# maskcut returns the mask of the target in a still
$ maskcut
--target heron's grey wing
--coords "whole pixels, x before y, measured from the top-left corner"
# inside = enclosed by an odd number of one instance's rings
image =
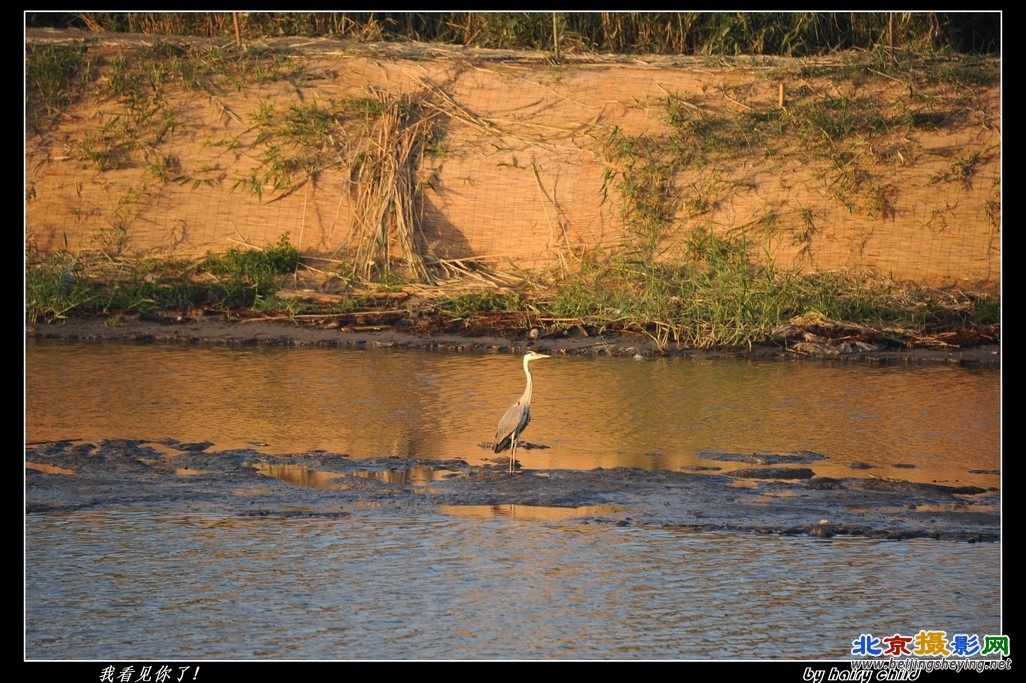
[[[521,402],[518,401],[509,407],[501,419],[497,428],[493,447],[494,452],[498,453],[511,446],[514,434],[522,430],[521,424],[522,418]]]
[[[521,419],[518,427],[516,431],[517,435],[521,434],[528,425],[531,419],[530,405],[528,403],[522,405],[521,412]]]

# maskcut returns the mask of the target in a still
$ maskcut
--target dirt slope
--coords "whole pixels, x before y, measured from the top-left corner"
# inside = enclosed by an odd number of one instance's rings
[[[265,77],[250,71],[236,81],[201,74],[193,86],[171,76],[147,105],[111,96],[110,79],[153,38],[32,30],[28,43],[85,44],[94,70],[90,94],[78,100],[52,128],[26,136],[26,238],[30,247],[45,252],[63,248],[125,256],[197,257],[241,245],[268,246],[285,233],[305,256],[323,255],[327,269],[354,254],[375,227],[357,198],[366,185],[355,181],[360,155],[390,141],[376,138],[378,121],[351,113],[355,102],[407,102],[436,128],[413,157],[413,214],[419,247],[426,256],[524,268],[570,268],[618,249],[637,249],[640,237],[631,217],[638,209],[631,185],[672,146],[682,153],[661,191],[673,215],[650,247],[662,258],[674,258],[695,228],[750,239],[751,252],[781,268],[800,270],[866,270],[926,284],[998,282],[1000,275],[1000,83],[989,79],[977,86],[897,78],[870,67],[847,68],[844,56],[830,60],[574,57],[554,64],[543,55],[409,45],[357,45],[326,39],[268,41],[247,46]],[[313,168],[303,166],[283,127],[300,111],[332,114]],[[189,54],[186,40],[162,41],[168,67]],[[400,253],[394,226],[386,226],[387,258]],[[201,47],[229,55],[232,46],[200,41]],[[821,126],[794,137],[800,119]],[[101,153],[120,154],[102,169]],[[851,120],[844,138],[833,128]],[[281,176],[284,160],[296,163]]]

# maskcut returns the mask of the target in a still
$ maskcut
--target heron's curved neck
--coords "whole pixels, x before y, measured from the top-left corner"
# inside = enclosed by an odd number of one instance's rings
[[[527,391],[531,391],[530,390],[533,384],[533,380],[532,375],[529,369],[529,359],[525,356],[523,363],[523,367],[527,380]]]

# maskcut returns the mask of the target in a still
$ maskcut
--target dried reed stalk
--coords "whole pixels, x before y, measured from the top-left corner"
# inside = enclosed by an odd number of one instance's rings
[[[402,261],[409,272],[405,274],[421,282],[434,282],[425,258],[426,245],[420,230],[416,209],[417,201],[416,175],[422,152],[421,142],[431,134],[431,117],[420,116],[421,109],[409,93],[392,98],[385,93],[377,93],[385,108],[375,125],[368,150],[359,155],[351,173],[355,197],[354,224],[350,234],[359,238],[356,254],[356,268],[365,279],[372,279],[375,273],[390,273],[394,261]]]

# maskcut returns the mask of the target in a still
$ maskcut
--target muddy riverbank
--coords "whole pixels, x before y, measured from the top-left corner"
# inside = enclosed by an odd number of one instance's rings
[[[899,364],[946,364],[999,367],[1001,356],[1000,344],[990,343],[969,345],[943,344],[931,347],[902,348],[898,345],[848,343],[842,338],[808,341],[801,330],[772,344],[756,345],[749,349],[679,349],[672,345],[661,350],[651,338],[639,333],[605,332],[580,326],[549,330],[543,328],[517,329],[495,325],[459,330],[466,323],[427,326],[406,320],[381,322],[326,316],[307,317],[288,320],[249,319],[218,316],[188,317],[175,315],[152,319],[122,319],[114,326],[107,319],[79,317],[52,324],[40,323],[27,327],[27,338],[75,341],[223,345],[314,346],[349,348],[384,348],[491,353],[516,353],[528,348],[551,354],[568,355],[652,356],[659,355],[834,360],[840,362]]]
[[[608,524],[826,537],[842,535],[892,539],[928,538],[972,542],[994,542],[1000,539],[1000,491],[969,486],[948,486],[859,477],[841,478],[812,477],[805,468],[765,467],[757,463],[736,462],[735,454],[722,454],[715,473],[658,471],[624,468],[583,471],[525,469],[518,477],[507,474],[504,456],[485,466],[472,466],[461,460],[420,462],[401,458],[354,459],[348,455],[321,451],[272,455],[249,449],[217,451],[208,443],[181,443],[169,437],[155,441],[114,439],[91,443],[58,442],[29,446],[26,457],[26,511],[33,514],[113,507],[158,507],[163,510],[228,512],[248,516],[296,517],[321,516],[341,517],[374,510],[383,515],[478,507],[559,508],[580,513],[573,518],[580,524]],[[816,453],[780,455],[789,465],[791,460]]]

